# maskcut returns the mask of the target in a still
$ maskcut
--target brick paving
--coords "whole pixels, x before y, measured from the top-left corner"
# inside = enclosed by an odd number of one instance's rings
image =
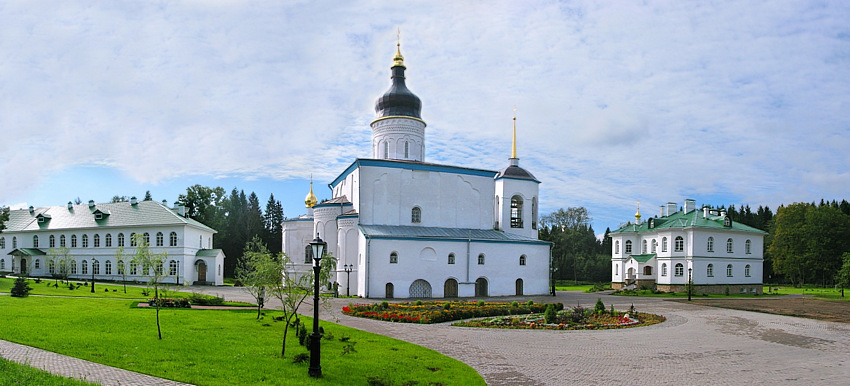
[[[612,302],[617,310],[625,310],[633,303],[637,310],[664,315],[669,320],[653,326],[625,329],[586,331],[514,330],[452,327],[448,324],[427,325],[392,323],[346,316],[338,312],[342,306],[360,299],[331,299],[335,312],[322,311],[323,318],[344,325],[388,336],[430,348],[468,364],[480,373],[489,385],[640,384],[795,384],[828,385],[848,384],[850,377],[850,324],[830,322],[701,306],[652,298],[637,298],[567,292],[560,292],[557,297],[531,297],[539,302],[562,302],[568,307],[578,303],[590,307],[600,297],[608,308]],[[64,375],[104,384],[175,384],[167,381],[51,353],[21,353],[29,348],[0,341],[0,356]],[[224,296],[227,300],[250,301],[250,297],[237,288],[207,287],[203,291]],[[301,312],[310,315],[312,311],[308,304]],[[270,301],[269,309],[277,305]]]

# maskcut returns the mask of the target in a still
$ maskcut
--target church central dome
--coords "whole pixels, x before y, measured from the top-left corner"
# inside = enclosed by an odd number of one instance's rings
[[[406,87],[404,73],[405,67],[403,62],[403,58],[400,52],[400,48],[397,48],[397,52],[394,58],[394,63],[392,67],[392,84],[390,88],[387,92],[377,99],[375,106],[377,118],[381,118],[393,116],[406,116],[421,119],[421,100]]]

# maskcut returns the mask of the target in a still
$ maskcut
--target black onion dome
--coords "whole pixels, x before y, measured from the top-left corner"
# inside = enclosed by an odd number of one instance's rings
[[[526,179],[534,181],[538,181],[531,173],[524,169],[516,165],[512,165],[499,171],[498,176],[497,174],[496,179],[501,178]]]
[[[375,106],[376,113],[378,118],[393,116],[406,116],[421,119],[421,100],[406,87],[404,72],[405,68],[403,64],[396,63],[392,68],[392,85],[386,93],[377,99]]]

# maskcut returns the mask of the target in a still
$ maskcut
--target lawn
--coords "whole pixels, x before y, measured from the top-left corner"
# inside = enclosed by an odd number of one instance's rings
[[[57,386],[76,386],[93,385],[79,380],[57,376],[41,370],[9,361],[0,357],[0,385],[28,385]]]
[[[611,295],[627,297],[631,296],[648,297],[671,298],[688,298],[687,292],[682,292],[670,293],[664,292],[658,293],[654,293],[650,290],[625,290],[627,291],[615,292]],[[697,292],[692,294],[692,298],[710,299],[711,298],[756,298],[778,296],[778,294],[769,294],[766,292],[762,295],[749,294],[731,293],[729,295],[721,294],[703,294],[699,293],[697,288]]]
[[[0,331],[0,338],[92,361],[173,380],[201,385],[220,384],[382,384],[484,384],[483,378],[469,366],[431,350],[405,342],[321,321],[328,339],[322,339],[322,364],[324,377],[318,380],[307,377],[308,362],[292,363],[293,356],[308,352],[297,340],[294,329],[290,329],[286,358],[280,358],[283,324],[272,319],[281,312],[267,311],[260,321],[255,320],[256,310],[210,310],[164,309],[160,312],[164,340],[157,340],[154,308],[132,308],[133,301],[124,299],[98,299],[55,297],[38,297],[16,298],[0,295],[0,311],[7,322]],[[355,351],[344,354],[345,346],[353,347]],[[308,326],[312,325],[311,318],[301,317]]]
[[[815,297],[830,300],[850,300],[850,290],[845,290],[845,297],[841,298],[841,289],[829,288],[824,288],[809,286],[796,288],[791,286],[781,286],[776,285],[769,287],[765,285],[764,290],[766,295],[771,287],[773,293],[782,295],[791,294],[813,295]]]

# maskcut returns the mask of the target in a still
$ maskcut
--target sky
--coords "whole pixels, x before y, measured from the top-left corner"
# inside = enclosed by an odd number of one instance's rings
[[[644,218],[658,214],[659,205],[694,198],[698,205],[768,205],[850,198],[850,2],[844,1],[262,1],[9,1],[0,2],[0,131],[5,150],[0,153],[0,204],[15,207],[63,205],[73,199],[107,202],[114,196],[145,196],[172,203],[193,184],[256,192],[263,205],[272,193],[290,218],[302,214],[311,174],[319,199],[330,197],[329,183],[357,157],[369,158],[375,99],[387,90],[399,29],[408,87],[422,99],[422,117],[426,122],[426,161],[493,170],[509,165],[512,117],[516,114],[519,164],[540,179],[540,214],[568,207],[586,206],[598,234],[632,219],[639,201]]]

